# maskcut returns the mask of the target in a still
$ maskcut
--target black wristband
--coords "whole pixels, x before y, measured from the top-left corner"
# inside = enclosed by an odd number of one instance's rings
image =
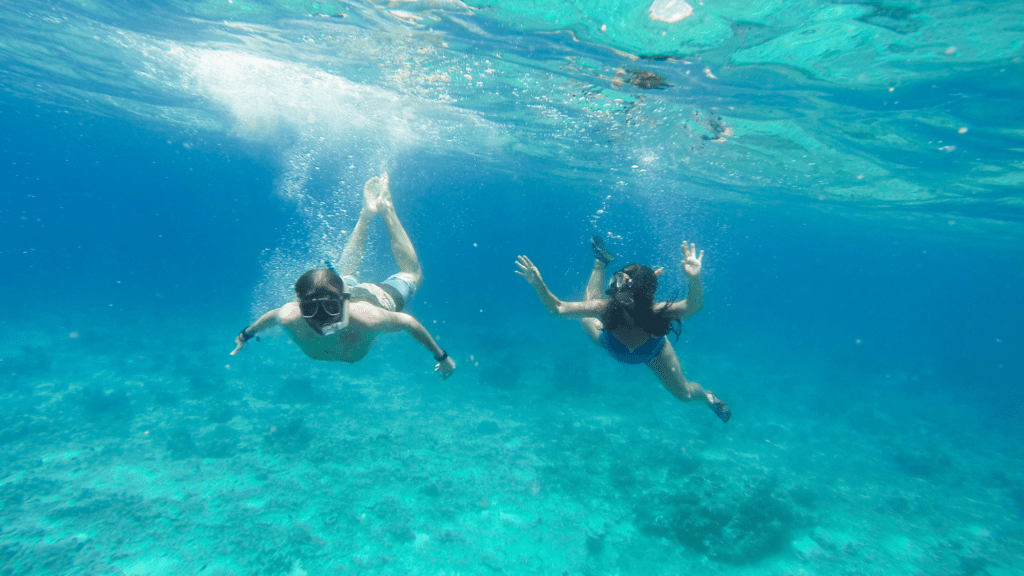
[[[247,342],[252,339],[256,337],[255,333],[252,335],[248,335],[247,336],[246,331],[249,327],[250,326],[246,326],[240,333],[240,335],[243,341],[243,342]],[[258,342],[258,337],[257,340]]]
[[[442,348],[442,354],[439,356],[434,356],[435,360],[439,363],[443,362],[449,358],[449,357],[448,353],[444,350]]]

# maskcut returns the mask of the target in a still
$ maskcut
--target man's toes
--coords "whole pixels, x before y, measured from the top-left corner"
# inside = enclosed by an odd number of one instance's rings
[[[385,201],[391,201],[391,195],[389,187],[389,175],[385,171],[379,178],[379,191],[378,198]]]
[[[380,181],[378,177],[374,177],[367,181],[364,188],[363,206],[369,208],[376,208],[378,204],[381,195],[380,190]]]

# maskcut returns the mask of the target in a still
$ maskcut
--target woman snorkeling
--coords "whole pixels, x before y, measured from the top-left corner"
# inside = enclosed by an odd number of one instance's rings
[[[700,274],[704,252],[696,253],[695,246],[684,241],[682,245],[684,255],[681,266],[688,279],[689,291],[686,299],[676,302],[654,302],[662,268],[655,269],[639,264],[632,264],[615,273],[603,294],[605,268],[613,258],[599,237],[590,238],[596,259],[585,292],[586,300],[578,302],[562,302],[546,286],[537,267],[525,256],[519,256],[517,273],[531,284],[550,313],[565,318],[579,318],[588,335],[618,361],[629,364],[646,364],[673,396],[685,402],[696,398],[705,402],[724,423],[732,417],[728,406],[714,394],[684,377],[676,353],[666,337],[675,322],[699,312],[703,305],[703,290]]]

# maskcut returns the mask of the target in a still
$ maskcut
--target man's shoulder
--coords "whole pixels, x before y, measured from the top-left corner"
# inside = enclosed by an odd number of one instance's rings
[[[297,302],[293,301],[285,304],[278,309],[278,317],[279,321],[285,324],[297,321],[302,318],[301,312]]]

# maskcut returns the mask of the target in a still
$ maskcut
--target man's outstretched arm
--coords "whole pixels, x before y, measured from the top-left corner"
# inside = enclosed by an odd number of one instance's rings
[[[457,366],[445,350],[440,347],[419,321],[409,314],[399,312],[388,314],[389,318],[386,324],[387,331],[392,332],[403,330],[409,334],[431,352],[437,362],[435,369],[443,379],[449,378]]]
[[[280,322],[279,316],[280,308],[269,311],[261,316],[255,323],[242,330],[236,337],[236,347],[229,355],[235,355],[243,348],[247,341],[255,337],[257,333],[268,328],[278,325]]]

